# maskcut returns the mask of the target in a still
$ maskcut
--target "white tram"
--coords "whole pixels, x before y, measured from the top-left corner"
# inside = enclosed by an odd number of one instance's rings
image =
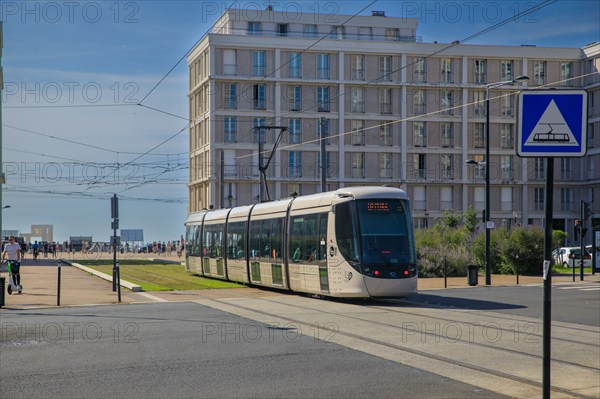
[[[395,188],[379,187],[351,187],[329,192],[236,208],[206,211],[191,214],[186,222],[186,270],[204,276],[261,286],[334,297],[402,297],[417,293],[417,267],[408,197],[404,191]]]

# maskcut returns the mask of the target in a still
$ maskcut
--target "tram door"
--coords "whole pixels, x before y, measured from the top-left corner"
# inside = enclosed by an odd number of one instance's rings
[[[328,270],[327,265],[327,222],[328,214],[324,213],[320,215],[319,222],[319,266],[320,288],[322,292],[329,292]]]

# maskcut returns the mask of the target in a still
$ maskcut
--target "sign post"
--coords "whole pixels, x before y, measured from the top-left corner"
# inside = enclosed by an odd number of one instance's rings
[[[583,90],[565,90],[545,89],[539,90],[523,91],[519,93],[518,101],[519,105],[517,117],[517,155],[521,157],[546,157],[544,260],[543,272],[544,278],[543,311],[543,357],[542,398],[550,399],[551,387],[551,297],[552,278],[551,265],[553,215],[553,187],[554,157],[584,157],[587,149],[586,131],[587,125],[587,92]]]

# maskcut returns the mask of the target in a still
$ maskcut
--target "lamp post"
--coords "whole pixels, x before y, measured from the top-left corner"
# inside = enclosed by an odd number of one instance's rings
[[[484,217],[485,229],[485,285],[491,285],[490,234],[491,227],[490,223],[490,103],[489,90],[493,88],[497,88],[504,85],[520,82],[528,81],[530,77],[524,76],[518,76],[517,79],[495,82],[484,85],[485,91],[485,104],[486,120],[485,137],[486,147],[484,163],[485,167],[485,213]],[[473,161],[466,161],[470,164],[477,163]]]

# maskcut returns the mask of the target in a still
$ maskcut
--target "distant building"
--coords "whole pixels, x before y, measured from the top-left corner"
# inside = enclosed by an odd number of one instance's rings
[[[53,225],[31,225],[31,233],[21,233],[20,236],[24,238],[26,242],[31,243],[33,237],[33,241],[54,242],[53,235]]]
[[[465,165],[466,160],[484,161],[485,148],[485,85],[528,75],[527,87],[584,88],[589,92],[587,154],[584,158],[562,158],[555,161],[554,206],[554,226],[573,235],[574,219],[579,217],[579,200],[589,201],[596,218],[600,215],[600,42],[581,48],[540,48],[532,46],[500,46],[424,43],[416,36],[418,19],[387,17],[381,11],[369,16],[336,15],[336,22],[327,14],[294,15],[293,22],[286,13],[270,11],[249,14],[231,9],[222,14],[214,27],[189,54],[190,163],[189,212],[255,203],[258,199],[257,140],[265,140],[265,150],[272,148],[276,131],[252,131],[258,124],[290,127],[268,170],[269,190],[275,200],[295,192],[302,195],[320,192],[319,131],[327,138],[328,190],[355,185],[389,185],[404,188],[411,199],[415,227],[428,227],[447,210],[463,211],[473,206],[480,215],[485,206],[484,168]],[[542,224],[544,216],[544,159],[516,157],[516,92],[521,85],[511,84],[490,90],[490,127],[491,219],[499,226]]]

